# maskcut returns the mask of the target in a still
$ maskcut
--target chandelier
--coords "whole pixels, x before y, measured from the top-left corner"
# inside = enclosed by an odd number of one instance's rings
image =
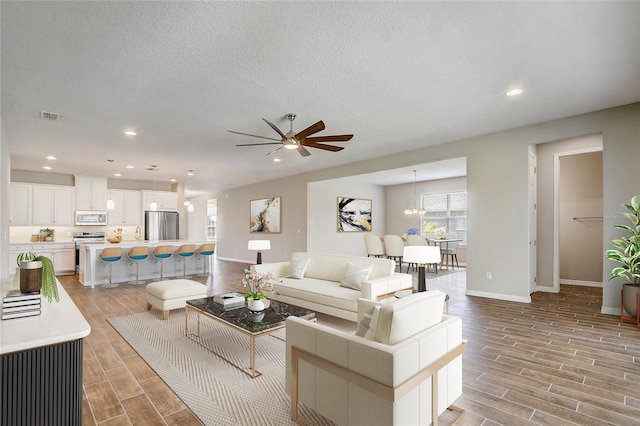
[[[413,169],[414,175],[414,192],[413,205],[409,207],[404,210],[404,213],[408,215],[413,214],[422,214],[426,213],[426,211],[420,204],[418,200],[417,193],[417,171]]]

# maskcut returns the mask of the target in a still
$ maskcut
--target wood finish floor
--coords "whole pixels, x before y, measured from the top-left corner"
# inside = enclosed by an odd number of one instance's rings
[[[525,304],[464,296],[465,271],[442,276],[428,274],[427,288],[447,291],[451,297],[450,314],[463,318],[463,336],[469,340],[463,359],[463,395],[457,405],[465,409],[466,413],[459,425],[521,425],[534,424],[557,425],[569,424],[588,425],[638,425],[640,421],[640,334],[634,324],[620,324],[618,317],[599,314],[602,289],[563,285],[559,294],[535,293],[531,304]],[[113,329],[105,319],[145,311],[144,287],[125,284],[113,289],[86,288],[79,284],[77,276],[62,276],[58,278],[93,328],[84,342],[84,380],[83,425],[197,425],[201,424],[181,401]],[[242,291],[241,278],[245,264],[215,260],[214,276],[192,278],[206,284],[209,294],[231,291]]]

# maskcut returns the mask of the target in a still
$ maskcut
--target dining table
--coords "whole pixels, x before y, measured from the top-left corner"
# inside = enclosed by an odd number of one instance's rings
[[[456,242],[463,242],[462,238],[437,238],[433,239],[431,238],[427,238],[427,242],[434,245],[437,244],[439,245],[442,253],[442,247],[444,243],[445,249],[444,253],[448,252],[449,247],[449,243]],[[442,265],[449,269],[449,256],[445,256],[445,263]],[[453,268],[453,262],[452,265]]]

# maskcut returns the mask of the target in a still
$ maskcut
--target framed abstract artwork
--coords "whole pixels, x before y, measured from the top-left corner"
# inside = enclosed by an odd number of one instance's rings
[[[337,201],[338,209],[338,224],[337,222],[338,232],[370,232],[372,228],[372,200],[368,199],[362,199],[346,197],[338,197]]]
[[[277,197],[260,199],[250,201],[250,233],[281,233],[281,197]]]

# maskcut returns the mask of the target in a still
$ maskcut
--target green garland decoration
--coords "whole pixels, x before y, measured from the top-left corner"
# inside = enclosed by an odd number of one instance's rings
[[[42,278],[43,281],[42,284],[41,294],[51,303],[54,298],[59,303],[59,297],[53,264],[51,260],[47,257],[43,256],[39,256],[34,260],[41,261],[43,265]]]

